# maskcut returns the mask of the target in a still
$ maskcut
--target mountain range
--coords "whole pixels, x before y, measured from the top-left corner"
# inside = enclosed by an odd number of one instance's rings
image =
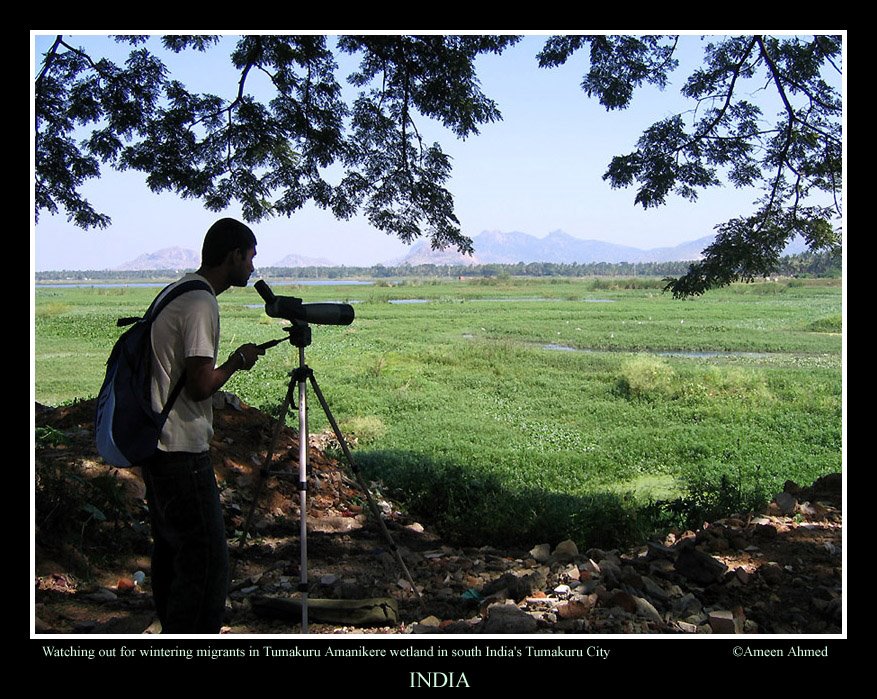
[[[596,240],[576,238],[561,231],[554,231],[542,238],[519,232],[486,231],[472,238],[475,252],[472,256],[465,256],[455,250],[433,251],[428,241],[420,241],[413,246],[408,254],[394,263],[415,265],[420,264],[515,264],[519,262],[579,263],[658,262],[695,260],[699,258],[703,249],[712,242],[713,237],[709,236],[670,247],[644,249]]]
[[[713,240],[713,236],[706,236],[671,247],[644,249],[601,241],[577,238],[560,231],[554,231],[542,238],[519,232],[485,231],[473,237],[474,255],[466,256],[453,249],[441,251],[432,250],[429,241],[421,240],[414,244],[405,256],[385,262],[385,266],[415,265],[424,264],[446,265],[509,264],[537,262],[586,264],[599,262],[614,263],[625,262],[634,263],[699,260],[703,251]],[[196,269],[200,263],[199,255],[194,251],[177,246],[142,255],[115,268],[119,270]],[[270,267],[325,267],[340,266],[325,258],[311,258],[298,255],[288,255],[280,260],[262,265]],[[795,241],[786,248],[785,254],[797,254],[807,249],[803,241]]]
[[[189,270],[197,269],[200,265],[200,254],[190,249],[178,247],[169,247],[154,252],[141,255],[112,269],[122,271],[151,270]]]

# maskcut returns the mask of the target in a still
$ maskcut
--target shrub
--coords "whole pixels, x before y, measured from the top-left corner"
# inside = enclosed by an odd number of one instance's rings
[[[672,392],[672,388],[675,372],[664,360],[648,355],[639,355],[624,363],[621,368],[621,376],[618,381],[619,392],[624,396],[635,399],[654,400],[668,396]]]
[[[842,314],[835,314],[818,319],[814,321],[807,326],[807,330],[812,332],[831,333],[842,333]]]

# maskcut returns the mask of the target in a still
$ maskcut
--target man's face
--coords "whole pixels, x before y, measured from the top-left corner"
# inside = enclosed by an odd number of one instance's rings
[[[256,255],[256,247],[249,248],[243,255],[239,251],[235,251],[234,256],[235,264],[231,280],[231,285],[236,286],[245,287],[250,277],[254,271],[253,259]]]

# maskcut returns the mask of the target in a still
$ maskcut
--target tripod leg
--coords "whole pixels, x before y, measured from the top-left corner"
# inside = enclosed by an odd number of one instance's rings
[[[300,582],[299,589],[302,599],[301,624],[301,630],[303,634],[308,634],[308,604],[307,539],[307,472],[309,441],[307,417],[307,382],[305,376],[309,371],[304,363],[304,348],[299,348],[300,360],[300,369],[297,373],[298,379],[299,403],[299,482],[300,504]]]
[[[292,398],[293,381],[291,380],[275,426],[266,456],[262,466],[254,495],[239,541],[237,554],[232,562],[229,581],[233,581],[238,559],[246,542],[254,514],[264,485],[267,480],[274,451],[278,442]]]
[[[395,543],[386,527],[383,518],[359,469],[355,463],[346,441],[318,385],[313,373],[310,373],[310,379],[314,392],[318,399],[340,445],[345,457],[353,472],[361,489],[365,494],[371,511],[380,528],[385,539],[412,589],[422,602],[421,595],[416,586],[408,569],[401,556]]]

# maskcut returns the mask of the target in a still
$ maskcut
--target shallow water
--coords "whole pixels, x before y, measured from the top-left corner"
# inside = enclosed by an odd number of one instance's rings
[[[661,356],[692,358],[708,358],[741,357],[753,359],[763,359],[775,356],[771,353],[762,352],[728,351],[714,351],[654,350],[635,350],[639,352]],[[630,350],[601,350],[589,348],[579,348],[553,343],[541,345],[542,349],[553,351],[576,352],[586,353],[619,351],[624,352],[634,352]]]

